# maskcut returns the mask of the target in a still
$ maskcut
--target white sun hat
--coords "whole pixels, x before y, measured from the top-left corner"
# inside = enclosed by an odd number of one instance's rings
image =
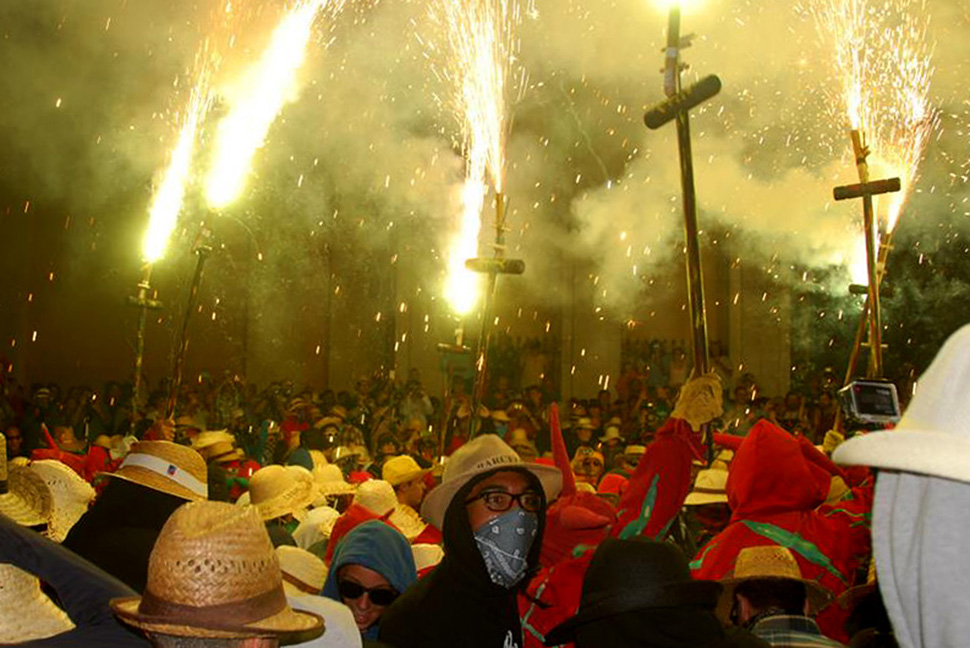
[[[686,498],[684,504],[689,506],[719,503],[727,504],[726,484],[728,477],[728,472],[724,470],[712,469],[708,469],[698,472],[693,488]]]
[[[75,625],[64,611],[58,607],[41,591],[39,578],[11,564],[0,563],[0,609],[9,612],[0,614],[0,645],[17,644],[52,637],[74,629]]]
[[[857,436],[839,445],[831,457],[835,462],[844,465],[862,465],[898,471],[922,474],[970,483],[970,326],[963,326],[948,339],[918,383],[918,390],[896,428]]]
[[[38,460],[30,463],[28,469],[39,475],[46,484],[52,496],[52,505],[51,516],[46,535],[56,542],[62,542],[72,527],[87,510],[90,502],[94,500],[96,493],[92,486],[65,464],[56,460]]]
[[[353,502],[359,504],[377,516],[381,517],[392,511],[398,503],[397,497],[393,488],[388,482],[383,480],[371,479],[359,485]]]
[[[309,550],[312,546],[321,541],[329,540],[334,524],[341,514],[335,509],[328,506],[320,506],[310,510],[294,531],[293,537],[298,547]]]

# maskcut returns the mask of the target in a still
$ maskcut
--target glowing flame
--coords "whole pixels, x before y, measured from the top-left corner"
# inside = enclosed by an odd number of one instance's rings
[[[149,226],[143,239],[143,257],[146,262],[153,263],[162,257],[181,210],[187,181],[190,173],[192,157],[201,121],[209,106],[209,77],[207,68],[203,67],[196,84],[191,93],[187,107],[181,116],[182,126],[167,169],[154,197],[150,212]]]
[[[851,127],[864,133],[871,153],[869,160],[872,178],[900,177],[902,191],[883,198],[881,203],[885,208],[877,211],[885,232],[892,231],[918,177],[919,166],[929,139],[938,122],[938,114],[929,102],[929,90],[932,77],[932,50],[926,35],[929,19],[924,0],[881,0],[877,3],[866,0],[813,0],[812,9],[822,36],[832,41],[836,66],[841,80],[840,101]]]
[[[867,286],[869,282],[865,238],[858,237],[854,246],[847,264],[851,281],[851,283],[859,285]]]
[[[524,73],[513,77],[517,46],[515,32],[521,18],[521,9],[517,0],[435,0],[431,8],[432,19],[441,25],[448,38],[448,47],[443,56],[448,65],[441,75],[454,85],[447,103],[458,119],[467,163],[460,232],[449,255],[449,276],[446,286],[446,295],[456,312],[468,312],[476,299],[468,296],[468,288],[479,284],[469,282],[463,262],[477,251],[477,239],[481,224],[481,212],[488,187],[499,193],[505,189],[505,153],[510,95],[524,88]]]
[[[317,12],[328,0],[297,0],[284,15],[260,61],[252,68],[238,88],[240,92],[232,98],[230,113],[220,122],[216,137],[216,154],[207,181],[207,197],[210,204],[217,208],[226,206],[238,197],[241,192],[254,154],[264,143],[268,130],[285,104],[294,99],[297,88],[297,74],[304,61],[307,45],[312,34],[312,28]],[[342,6],[342,0],[333,0],[334,5]]]
[[[486,185],[471,179],[467,179],[462,191],[462,216],[460,229],[452,244],[449,252],[448,273],[444,294],[455,312],[460,315],[468,314],[475,306],[481,289],[481,277],[465,267],[465,260],[478,256],[478,236],[480,228],[480,217],[487,189]]]

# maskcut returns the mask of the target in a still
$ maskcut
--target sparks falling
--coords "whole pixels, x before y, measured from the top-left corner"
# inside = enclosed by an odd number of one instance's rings
[[[260,61],[248,72],[247,77],[238,85],[239,93],[231,99],[230,113],[219,123],[216,139],[216,151],[207,182],[206,190],[209,203],[216,208],[224,207],[236,199],[241,192],[254,154],[264,143],[268,131],[285,104],[294,99],[298,88],[297,75],[303,64],[314,21],[320,8],[327,7],[335,14],[343,5],[343,0],[296,0],[285,13]]]
[[[517,43],[516,34],[521,18],[521,9],[517,0],[435,0],[431,7],[432,17],[446,33],[448,46],[442,53],[446,62],[441,75],[453,86],[446,107],[456,115],[461,129],[462,147],[466,157],[466,183],[463,191],[461,227],[451,247],[446,295],[457,313],[468,312],[477,300],[478,282],[474,275],[464,268],[464,260],[475,254],[481,225],[481,213],[488,188],[500,195],[505,189],[505,148],[509,124],[508,111],[512,96],[524,88],[523,73],[515,76]]]
[[[927,38],[929,19],[924,0],[887,0],[878,4],[865,0],[812,0],[811,9],[823,39],[831,45],[840,82],[838,101],[852,129],[861,131],[871,152],[869,160],[875,177],[900,177],[901,191],[882,200],[889,204],[879,212],[883,232],[891,233],[918,177],[919,166],[929,139],[937,124],[937,114],[929,100],[929,88],[933,73],[932,47]]]
[[[181,208],[191,168],[191,164],[200,125],[209,106],[209,69],[204,48],[196,83],[191,92],[186,109],[179,115],[181,125],[177,142],[170,159],[169,165],[155,194],[151,208],[149,226],[143,241],[143,258],[148,263],[154,263],[163,256],[170,236],[175,227]]]

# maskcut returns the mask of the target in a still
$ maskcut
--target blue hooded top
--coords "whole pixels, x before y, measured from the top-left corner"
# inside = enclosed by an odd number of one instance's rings
[[[336,601],[343,602],[338,590],[338,573],[344,565],[356,564],[372,570],[382,575],[398,593],[402,593],[417,581],[417,573],[410,544],[400,532],[382,521],[372,520],[359,525],[342,538],[333,555],[328,575],[321,594]],[[377,639],[379,625],[379,621],[362,633],[363,639]]]

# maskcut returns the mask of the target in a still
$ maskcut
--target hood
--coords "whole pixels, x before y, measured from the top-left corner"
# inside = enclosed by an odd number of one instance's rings
[[[475,485],[498,471],[492,471],[477,476],[461,487],[452,500],[445,514],[442,533],[445,556],[438,567],[451,578],[460,579],[465,585],[504,596],[509,591],[492,583],[481,555],[474,540],[473,531],[469,522],[465,506],[468,495]],[[544,505],[539,513],[539,531],[528,556],[529,574],[523,579],[522,584],[526,584],[539,567],[539,557],[542,547],[546,516]],[[506,468],[502,470],[516,470],[528,478],[539,493],[544,493],[541,483],[530,471],[523,469]]]
[[[749,519],[761,516],[798,511],[811,511],[824,502],[829,489],[830,477],[824,470],[806,459],[798,440],[788,432],[762,418],[751,430],[740,445],[731,466],[726,487],[729,503],[733,512],[732,520]]]
[[[345,535],[337,545],[321,595],[342,603],[337,584],[338,574],[342,566],[352,564],[360,565],[380,574],[401,594],[417,581],[417,574],[412,551],[409,543],[399,531],[381,521],[373,520],[359,525]],[[367,631],[376,638],[376,625]]]
[[[382,517],[377,515],[359,503],[353,503],[346,510],[333,524],[325,556],[325,562],[329,565],[333,559],[336,548],[342,538],[358,526],[366,522],[377,520],[387,521],[387,516]]]

